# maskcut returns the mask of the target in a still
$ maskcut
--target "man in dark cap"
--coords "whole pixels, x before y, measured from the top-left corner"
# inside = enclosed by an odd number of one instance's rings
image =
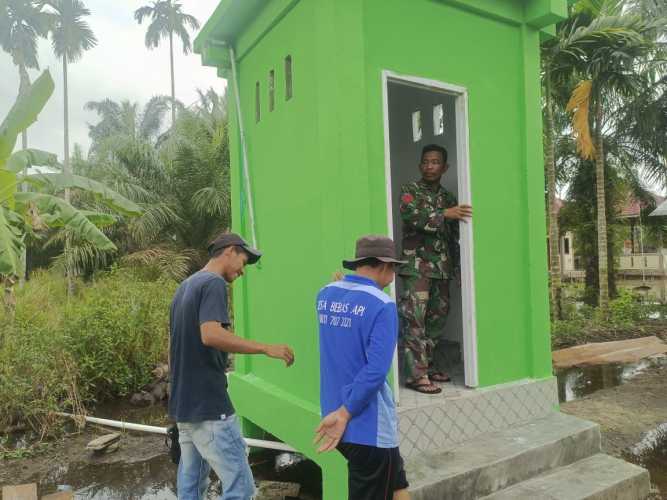
[[[178,499],[202,499],[207,488],[209,471],[213,468],[223,484],[222,500],[249,499],[254,496],[254,482],[247,458],[246,448],[227,388],[226,370],[228,353],[259,354],[283,360],[288,367],[294,362],[294,354],[288,345],[265,344],[235,336],[229,329],[230,325],[227,310],[227,284],[242,276],[245,265],[257,263],[262,254],[250,246],[238,235],[226,232],[208,246],[209,261],[202,269],[185,280],[178,288],[172,302],[170,314],[170,370],[171,392],[169,402],[169,416],[177,422],[181,452],[177,480]]]
[[[316,431],[316,442],[321,442],[320,452],[338,449],[348,461],[348,487],[350,500],[409,500],[406,477],[398,447],[398,427],[394,399],[387,381],[398,339],[398,317],[395,301],[382,290],[394,280],[396,265],[406,263],[396,259],[394,243],[389,237],[369,235],[356,240],[356,258],[343,261],[343,266],[356,272],[328,285],[319,292],[317,299],[320,339],[321,412],[324,417]]]

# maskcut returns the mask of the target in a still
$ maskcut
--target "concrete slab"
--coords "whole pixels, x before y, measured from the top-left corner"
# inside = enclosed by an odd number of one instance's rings
[[[597,424],[557,412],[553,412],[547,416],[517,427],[483,435],[443,452],[435,453],[424,453],[406,460],[406,469],[411,486],[410,491],[413,500],[472,500],[498,491],[547,471],[573,463],[600,452],[600,432]]]
[[[598,454],[570,465],[516,485],[483,498],[483,500],[642,500],[648,496],[650,487],[649,475],[647,470],[619,459],[603,454]]]
[[[642,338],[609,342],[586,344],[556,351],[552,353],[553,365],[557,369],[577,366],[585,366],[615,363],[634,363],[651,356],[667,353],[667,343],[654,336]]]

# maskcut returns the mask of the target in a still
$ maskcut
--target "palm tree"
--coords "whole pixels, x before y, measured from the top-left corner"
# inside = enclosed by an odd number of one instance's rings
[[[101,148],[88,158],[87,174],[142,206],[143,214],[134,220],[122,221],[111,229],[109,236],[119,249],[118,255],[124,255],[123,260],[177,279],[182,279],[205,262],[205,255],[200,253],[201,241],[206,241],[225,229],[229,229],[231,221],[229,187],[230,170],[225,98],[211,90],[200,93],[200,102],[179,112],[175,126],[170,130],[170,141],[162,141],[153,134],[142,135],[140,125],[151,122],[154,98],[139,112],[141,107],[107,100],[87,104],[99,113],[101,120],[90,127],[90,136]],[[87,210],[98,210],[94,198],[78,200]],[[132,116],[132,120],[123,117]]]
[[[655,49],[654,37],[660,20],[649,21],[638,15],[623,11],[623,2],[616,0],[581,0],[576,11],[581,21],[573,24],[573,28],[565,37],[565,43],[575,40],[588,30],[606,30],[615,35],[596,39],[574,51],[574,69],[580,80],[572,94],[566,110],[573,112],[572,125],[577,138],[577,145],[580,156],[587,160],[595,160],[599,288],[599,305],[604,315],[608,309],[609,297],[607,223],[607,209],[605,201],[605,158],[604,139],[606,123],[604,115],[609,116],[613,102],[635,96],[646,82],[638,70],[641,64]]]
[[[577,74],[579,59],[590,44],[602,39],[606,39],[612,42],[617,42],[620,36],[614,28],[587,24],[591,19],[584,19],[580,16],[573,16],[557,27],[557,36],[544,42],[541,47],[543,102],[545,162],[545,171],[547,183],[547,195],[549,238],[549,260],[551,307],[552,318],[561,320],[561,273],[559,253],[559,245],[560,239],[558,217],[559,211],[556,192],[558,175],[556,165],[557,159],[556,148],[557,136],[564,128],[562,117],[573,86],[573,79]]]
[[[49,15],[42,11],[42,7],[32,0],[5,0],[0,5],[0,45],[4,51],[11,55],[13,62],[17,66],[20,79],[19,94],[23,95],[30,86],[30,78],[27,69],[39,69],[37,53],[37,42],[39,37],[46,37],[48,33]],[[22,149],[27,149],[27,130],[23,130],[22,135]]]
[[[91,13],[80,0],[47,0],[43,2],[53,10],[51,31],[52,45],[56,57],[62,58],[63,66],[64,112],[64,158],[63,169],[65,174],[69,173],[69,124],[68,101],[68,63],[74,63],[82,57],[84,51],[91,49],[97,44],[97,39],[87,23],[83,18]],[[65,190],[65,199],[68,203],[70,197],[69,190]]]
[[[157,48],[162,38],[169,38],[170,58],[171,84],[172,112],[172,126],[176,123],[176,118],[175,81],[174,72],[173,43],[173,35],[175,34],[180,38],[183,45],[183,51],[186,55],[192,50],[188,26],[194,30],[199,29],[199,23],[194,16],[182,12],[182,4],[170,0],[156,0],[150,5],[137,9],[134,14],[136,20],[140,25],[145,17],[150,17],[151,21],[148,27],[145,38],[145,44],[148,49]]]
[[[119,102],[108,99],[97,101],[90,101],[85,104],[85,109],[94,111],[102,118],[96,125],[89,125],[89,136],[92,142],[90,147],[89,154],[99,160],[107,158],[116,149],[119,142],[128,140],[145,142],[154,146],[163,127],[164,117],[169,108],[170,98],[166,96],[155,96],[148,101],[142,110],[138,104],[126,100]]]
[[[44,4],[52,8],[52,23],[51,30],[52,46],[56,57],[62,58],[63,64],[64,123],[64,156],[63,171],[66,175],[70,173],[69,130],[68,91],[68,63],[74,63],[82,57],[84,51],[91,49],[97,44],[97,39],[88,24],[83,18],[91,14],[81,0],[45,0]],[[70,273],[67,274],[68,291],[71,295],[73,291],[73,282],[72,277]],[[64,200],[69,204],[71,197],[70,188],[65,188],[64,193]]]

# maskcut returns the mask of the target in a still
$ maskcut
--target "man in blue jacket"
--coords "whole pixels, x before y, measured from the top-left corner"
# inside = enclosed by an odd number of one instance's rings
[[[321,412],[325,416],[316,430],[315,442],[320,444],[319,453],[338,449],[348,461],[348,487],[350,500],[409,500],[406,477],[398,447],[398,429],[396,411],[393,396],[386,379],[392,363],[398,336],[398,320],[396,304],[393,299],[382,291],[394,280],[396,265],[405,263],[396,259],[394,243],[389,237],[371,235],[362,237],[356,243],[356,255],[354,259],[343,261],[343,266],[356,272],[341,280],[330,284],[320,291],[317,298],[320,344]]]

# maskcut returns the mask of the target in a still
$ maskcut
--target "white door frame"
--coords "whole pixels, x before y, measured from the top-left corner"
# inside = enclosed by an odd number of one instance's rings
[[[468,93],[466,88],[444,82],[383,70],[382,77],[385,167],[388,233],[393,239],[393,213],[394,201],[392,197],[388,86],[390,82],[438,91],[455,97],[457,158],[458,202],[472,205],[471,201],[468,114]],[[466,223],[460,222],[461,274],[463,333],[463,352],[465,376],[465,386],[478,387],[478,366],[473,258],[473,220]],[[398,403],[399,387],[398,362],[397,353],[395,353],[393,372],[395,397]],[[395,283],[391,284],[391,295],[396,298]]]

